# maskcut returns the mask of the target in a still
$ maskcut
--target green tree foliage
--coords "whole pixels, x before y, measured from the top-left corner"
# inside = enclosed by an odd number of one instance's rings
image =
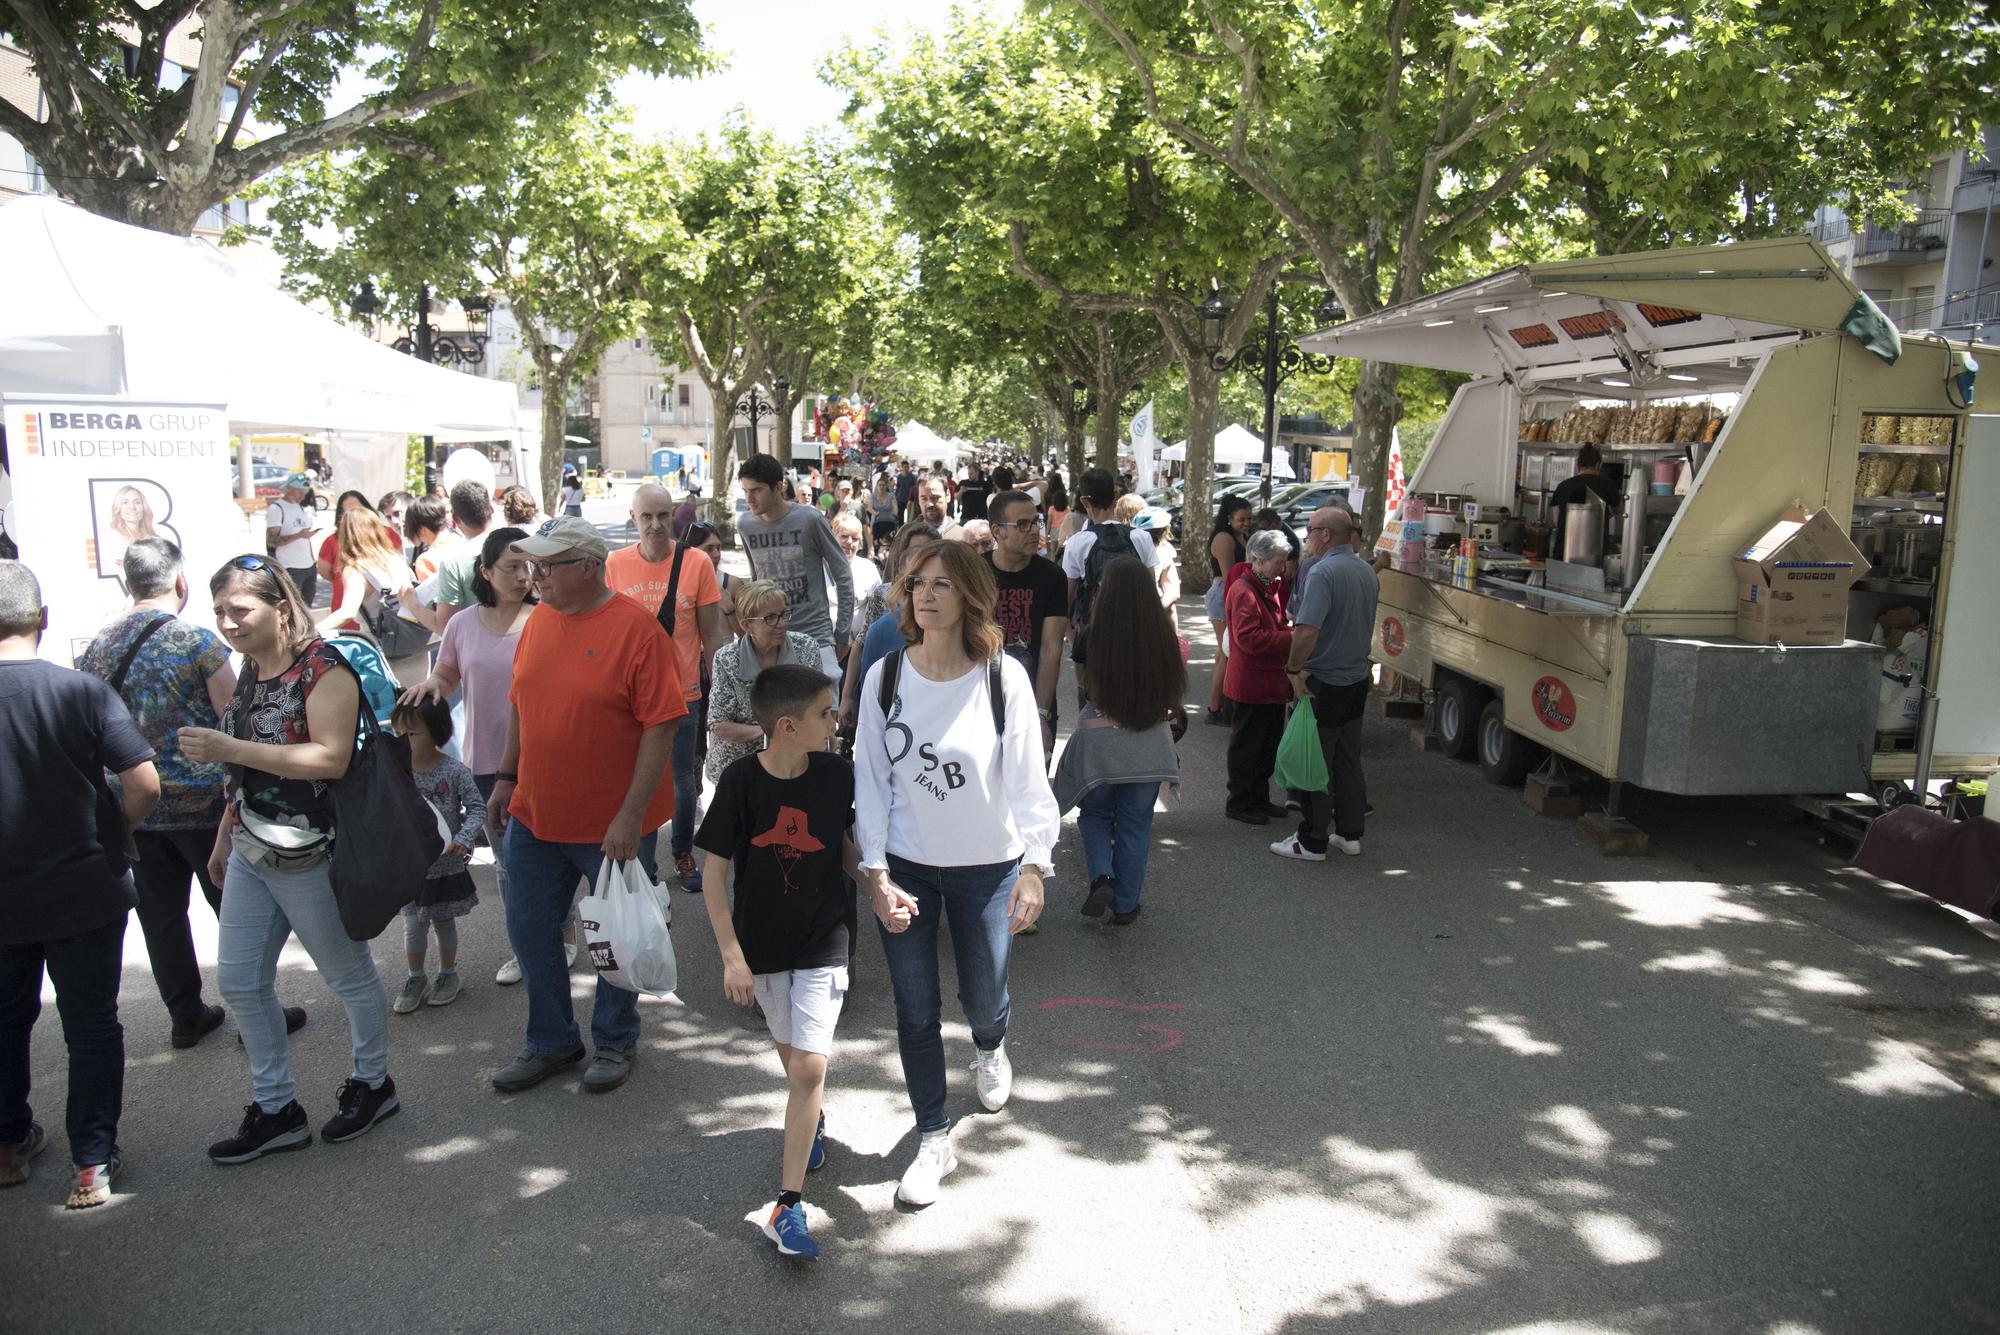
[[[1095,22],[1101,58],[1138,80],[1150,122],[1196,153],[1227,168],[1295,231],[1349,312],[1359,315],[1414,298],[1491,250],[1495,236],[1521,228],[1601,246],[1726,238],[1792,227],[1831,194],[1849,194],[1863,212],[1882,206],[1891,183],[1991,107],[1992,29],[1974,0],[1864,5],[1857,0],[1688,0],[1668,11],[1646,11],[1617,0],[1511,0],[1470,4],[1430,0],[1193,0],[1042,0],[1045,8]],[[1364,363],[1356,387],[1357,454],[1376,524],[1389,432],[1403,410],[1396,367]]]
[[[700,31],[687,0],[592,0],[586,5],[530,0],[86,0],[11,0],[0,6],[0,37],[29,53],[39,84],[40,106],[0,98],[0,129],[18,138],[63,196],[97,213],[171,233],[186,234],[204,212],[282,167],[346,146],[431,154],[448,151],[438,136],[418,129],[442,108],[472,111],[495,126],[522,118],[563,120],[623,72],[688,73],[703,67]],[[199,45],[191,71],[171,58],[192,37]],[[336,104],[343,78],[368,90]]]
[[[684,365],[703,379],[721,423],[752,385],[768,384],[790,365],[795,395],[808,391],[813,377],[868,362],[873,329],[868,310],[896,256],[869,186],[831,142],[814,139],[802,146],[782,144],[737,112],[717,134],[665,145],[647,208],[670,223],[677,244],[655,248],[643,268],[644,322],[657,347],[679,347]],[[736,442],[731,433],[711,443],[714,477],[734,477]],[[725,487],[717,486],[709,504],[715,523],[730,523]]]
[[[583,114],[550,132],[525,121],[493,126],[482,117],[443,115],[420,128],[449,142],[450,156],[394,153],[324,156],[289,168],[272,183],[269,235],[285,261],[292,287],[341,311],[364,280],[384,294],[384,316],[406,322],[423,287],[450,296],[497,292],[505,296],[534,363],[541,390],[541,480],[544,497],[553,496],[562,468],[566,402],[577,378],[590,372],[607,344],[634,331],[641,315],[641,275],[659,253],[689,248],[672,214],[654,207],[659,156],[630,137],[616,117]]]

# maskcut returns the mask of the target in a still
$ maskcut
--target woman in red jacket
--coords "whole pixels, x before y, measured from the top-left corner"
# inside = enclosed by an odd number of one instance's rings
[[[1228,755],[1228,793],[1224,814],[1245,824],[1264,825],[1285,811],[1269,802],[1269,785],[1291,695],[1285,672],[1292,636],[1277,587],[1290,551],[1281,532],[1265,531],[1252,535],[1247,549],[1249,573],[1228,585],[1225,603],[1230,650],[1225,671],[1224,692],[1231,705],[1231,737]]]

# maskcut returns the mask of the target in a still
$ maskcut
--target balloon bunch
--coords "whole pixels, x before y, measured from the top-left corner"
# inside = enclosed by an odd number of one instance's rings
[[[822,401],[815,411],[815,425],[818,436],[829,448],[838,449],[847,463],[858,464],[884,458],[894,446],[896,434],[887,412],[840,396],[833,396]]]

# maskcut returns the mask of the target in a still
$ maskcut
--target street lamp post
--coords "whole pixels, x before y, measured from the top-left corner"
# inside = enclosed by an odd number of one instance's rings
[[[1267,293],[1265,306],[1266,328],[1261,348],[1251,343],[1225,356],[1221,351],[1222,329],[1232,310],[1229,300],[1213,287],[1199,308],[1202,345],[1212,369],[1224,373],[1255,358],[1257,377],[1264,399],[1263,458],[1260,482],[1261,503],[1268,505],[1272,488],[1272,465],[1276,425],[1276,396],[1281,384],[1302,370],[1326,375],[1335,365],[1331,357],[1306,353],[1279,327],[1277,286],[1274,282]],[[1344,306],[1328,291],[1317,305],[1313,315],[1323,326],[1336,323],[1345,317]]]
[[[785,377],[779,377],[772,383],[777,402],[762,398],[760,386],[753,384],[747,396],[738,402],[735,409],[735,417],[747,423],[750,433],[751,454],[757,452],[757,434],[760,423],[765,419],[775,417],[780,411],[780,404],[789,397],[790,383]],[[774,449],[773,454],[789,462],[789,449],[782,454]]]
[[[432,292],[427,283],[420,286],[413,334],[401,336],[389,346],[426,363],[472,371],[484,362],[488,338],[483,326],[492,308],[491,299],[481,294],[462,298],[459,303],[469,326],[462,336],[440,335],[430,321]],[[365,280],[350,302],[351,313],[364,318],[378,313],[382,305],[371,280]],[[435,438],[428,434],[424,437],[425,491],[435,488],[437,475]]]

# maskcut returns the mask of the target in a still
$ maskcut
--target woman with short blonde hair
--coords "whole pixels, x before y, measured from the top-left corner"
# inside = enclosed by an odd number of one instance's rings
[[[994,617],[996,585],[989,563],[966,543],[942,540],[912,555],[895,583],[897,625],[907,645],[870,668],[861,687],[856,741],[856,828],[862,866],[882,935],[896,1006],[900,1055],[921,1141],[916,1157],[900,1181],[897,1197],[910,1205],[930,1205],[956,1161],[949,1135],[939,973],[939,928],[949,918],[960,1000],[975,1043],[975,1085],[983,1106],[997,1112],[1009,1098],[1012,1071],[1004,1047],[1009,1016],[1008,973],[1013,935],[1035,928],[1061,820],[1046,773],[1037,701],[1025,668],[1001,651],[1003,637]]]
[[[708,748],[704,774],[714,782],[731,763],[762,748],[763,734],[750,706],[751,686],[762,669],[784,662],[820,669],[821,660],[818,642],[812,635],[788,631],[786,598],[780,587],[771,580],[755,580],[735,585],[735,607],[744,634],[716,652],[711,669],[711,684],[708,707]]]

